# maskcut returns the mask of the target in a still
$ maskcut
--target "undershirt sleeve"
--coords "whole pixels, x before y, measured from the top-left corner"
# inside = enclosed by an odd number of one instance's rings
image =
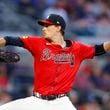
[[[95,45],[95,56],[98,56],[106,53],[106,51],[104,49],[103,44],[99,44],[101,45]]]
[[[8,46],[6,45],[11,45],[15,46],[24,47],[24,44],[22,40],[18,37],[7,36],[3,38],[6,40],[6,44],[4,45]]]

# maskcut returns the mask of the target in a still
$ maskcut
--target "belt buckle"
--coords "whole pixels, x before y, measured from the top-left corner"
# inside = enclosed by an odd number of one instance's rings
[[[67,94],[60,94],[56,97],[60,98],[66,95]]]
[[[33,95],[39,98],[41,98],[41,95],[37,92],[33,92]]]

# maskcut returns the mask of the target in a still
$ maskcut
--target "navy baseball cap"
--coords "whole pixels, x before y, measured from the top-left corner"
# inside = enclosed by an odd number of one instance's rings
[[[45,24],[50,25],[60,25],[64,31],[65,27],[66,29],[66,25],[65,21],[62,16],[55,14],[51,14],[46,18],[48,19],[40,20],[39,19],[38,24],[44,26]]]

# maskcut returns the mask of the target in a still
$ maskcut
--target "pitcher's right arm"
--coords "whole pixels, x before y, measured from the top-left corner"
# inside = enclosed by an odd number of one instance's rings
[[[17,46],[22,47],[24,46],[24,44],[20,38],[21,37],[17,37],[7,36],[5,37],[1,37],[0,40],[0,47],[3,47],[9,45]]]

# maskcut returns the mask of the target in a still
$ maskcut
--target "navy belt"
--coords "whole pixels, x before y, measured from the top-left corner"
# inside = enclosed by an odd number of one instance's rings
[[[51,95],[47,95],[49,96],[42,95],[38,93],[34,92],[33,95],[34,96],[41,99],[48,100],[55,100],[55,99],[63,97],[67,95],[68,94],[63,94]]]

